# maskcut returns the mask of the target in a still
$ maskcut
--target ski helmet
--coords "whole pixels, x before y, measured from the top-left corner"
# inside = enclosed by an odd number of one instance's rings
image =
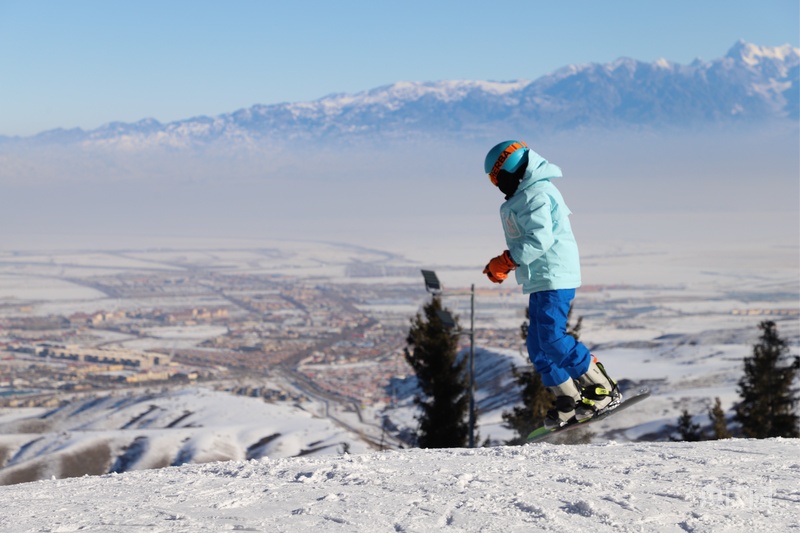
[[[528,149],[527,145],[523,141],[509,140],[500,143],[494,146],[488,153],[485,159],[485,171],[494,185],[498,185],[497,176],[502,169],[512,173],[516,171],[524,156]]]

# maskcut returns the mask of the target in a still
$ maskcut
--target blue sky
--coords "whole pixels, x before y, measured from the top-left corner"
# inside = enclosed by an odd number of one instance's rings
[[[89,1],[0,0],[0,135],[29,135],[56,127],[92,129],[114,120],[132,122],[149,116],[164,122],[200,115],[215,115],[258,104],[313,100],[335,92],[353,93],[402,80],[423,81],[450,79],[512,80],[537,78],[567,64],[610,61],[623,56],[649,61],[662,57],[681,63],[721,57],[739,38],[760,45],[800,44],[800,11],[797,0],[755,2],[734,0],[606,1],[517,1],[498,8],[498,2],[461,0],[456,2],[407,1],[219,1],[185,0]]]

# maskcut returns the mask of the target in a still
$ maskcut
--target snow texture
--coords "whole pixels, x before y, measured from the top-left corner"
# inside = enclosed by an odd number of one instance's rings
[[[762,441],[736,440],[696,443],[653,443],[558,446],[540,444],[515,447],[448,450],[411,450],[325,457],[222,462],[65,480],[49,480],[0,488],[0,530],[8,533],[93,531],[112,532],[235,531],[307,532],[414,532],[615,531],[785,531],[800,527],[800,486],[800,440],[771,439]]]

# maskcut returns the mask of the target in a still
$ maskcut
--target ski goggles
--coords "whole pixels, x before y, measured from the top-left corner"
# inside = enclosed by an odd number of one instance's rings
[[[498,185],[498,175],[509,156],[521,148],[527,148],[527,144],[521,141],[513,143],[504,149],[502,153],[498,157],[491,170],[488,175],[492,183],[496,186]]]

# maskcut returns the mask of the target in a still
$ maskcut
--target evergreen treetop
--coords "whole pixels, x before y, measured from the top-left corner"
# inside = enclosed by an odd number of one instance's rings
[[[415,397],[415,402],[420,408],[417,445],[422,448],[439,448],[462,447],[467,446],[469,427],[466,418],[469,408],[467,358],[458,359],[458,339],[443,323],[441,316],[443,309],[440,297],[434,296],[412,320],[405,350],[405,358],[416,374],[422,394]]]
[[[727,427],[727,422],[725,413],[721,405],[721,401],[719,397],[716,397],[714,405],[709,410],[709,417],[712,423],[713,440],[730,439],[732,436]]]
[[[772,321],[763,321],[758,327],[763,331],[758,341],[753,347],[752,356],[744,359],[744,375],[738,383],[738,391],[742,400],[736,407],[735,419],[741,424],[743,433],[746,437],[755,438],[785,437],[790,438],[800,437],[800,431],[798,427],[798,416],[793,409],[798,402],[797,391],[792,388],[800,367],[800,357],[789,358],[789,348],[787,342],[778,335],[776,324]]]

